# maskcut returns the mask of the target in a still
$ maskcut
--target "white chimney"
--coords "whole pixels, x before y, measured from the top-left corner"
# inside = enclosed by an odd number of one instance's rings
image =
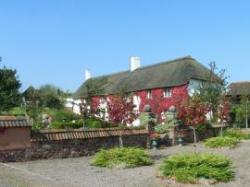
[[[130,71],[133,71],[139,68],[140,68],[140,57],[138,56],[131,56],[130,59]]]
[[[86,81],[91,78],[91,73],[87,68],[85,71],[85,81]]]

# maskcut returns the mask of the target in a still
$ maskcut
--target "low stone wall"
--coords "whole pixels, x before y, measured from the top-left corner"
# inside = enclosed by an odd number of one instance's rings
[[[136,130],[128,129],[124,130],[114,129],[106,129],[108,130],[82,131],[53,131],[39,132],[33,133],[31,141],[31,148],[12,150],[0,151],[0,162],[8,162],[25,161],[41,159],[67,158],[72,157],[86,156],[91,155],[103,148],[109,148],[119,146],[120,139],[119,136],[122,135],[123,146],[127,146],[146,147],[148,140],[148,133],[145,129]],[[84,137],[77,137],[74,132],[78,132],[78,134],[84,134]]]

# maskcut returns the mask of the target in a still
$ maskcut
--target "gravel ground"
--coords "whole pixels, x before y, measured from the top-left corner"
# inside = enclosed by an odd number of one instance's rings
[[[155,161],[154,166],[149,166],[130,169],[109,169],[93,167],[89,165],[90,159],[93,157],[86,157],[65,159],[45,160],[41,160],[29,162],[9,163],[0,163],[0,187],[27,187],[53,186],[79,187],[77,186],[86,187],[148,187],[169,186],[180,187],[195,186],[193,185],[173,184],[166,180],[162,180],[156,177],[157,173],[157,169],[162,159],[173,154],[187,152],[193,152],[195,148],[192,144],[185,146],[175,146],[154,151],[152,149],[151,153]],[[211,152],[223,154],[229,156],[232,160],[235,168],[236,176],[234,181],[227,183],[219,183],[214,186],[219,187],[246,187],[250,186],[250,157],[248,153],[250,153],[250,141],[245,141],[240,144],[240,146],[234,149],[210,149],[204,148],[202,144],[198,144],[197,151],[206,152]]]

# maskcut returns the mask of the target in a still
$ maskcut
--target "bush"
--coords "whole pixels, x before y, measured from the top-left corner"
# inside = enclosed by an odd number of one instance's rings
[[[85,126],[89,128],[107,128],[118,127],[118,125],[117,124],[113,124],[109,122],[93,117],[91,117],[85,120]]]
[[[188,154],[183,154],[171,156],[164,160],[160,168],[161,175],[171,178],[173,178],[179,182],[198,183],[198,180],[203,178],[217,181],[221,181],[225,182],[229,181],[234,177],[234,173],[232,169],[231,162],[229,159],[223,156],[207,153],[190,153]]]
[[[205,141],[205,146],[212,148],[228,147],[232,148],[236,146],[239,142],[240,141],[236,138],[232,137],[212,137],[214,138],[210,138]]]
[[[8,112],[9,115],[20,116],[25,116],[26,114],[26,112],[24,108],[20,107],[15,107],[13,108],[9,111]]]
[[[71,129],[75,129],[83,127],[83,120],[79,120],[77,121],[65,122],[57,121],[53,121],[50,128],[55,129],[65,129],[69,128]]]
[[[161,134],[168,133],[170,129],[170,126],[167,124],[159,124],[155,126],[154,129],[155,132]]]
[[[94,158],[91,162],[92,165],[100,167],[106,167],[111,168],[115,167],[122,168],[128,168],[140,166],[150,165],[153,163],[150,157],[145,151],[144,149],[138,148],[129,147],[127,148],[114,148],[106,150],[102,150],[97,153]]]
[[[224,132],[224,136],[237,138],[238,139],[240,140],[245,139],[250,139],[250,134],[240,131],[242,130],[236,129],[228,129]]]
[[[89,128],[102,128],[102,122],[101,121],[94,118],[89,118],[85,120],[85,126]]]

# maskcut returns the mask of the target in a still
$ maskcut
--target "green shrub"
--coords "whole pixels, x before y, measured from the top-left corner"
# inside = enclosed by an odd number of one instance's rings
[[[80,120],[76,121],[67,122],[57,121],[53,121],[51,124],[50,128],[55,129],[77,129],[83,127],[83,120]]]
[[[224,136],[237,138],[238,139],[240,140],[245,139],[250,139],[250,134],[247,133],[240,130],[241,129],[236,129],[230,128],[232,129],[228,129],[224,132]]]
[[[189,153],[187,154],[183,154],[171,156],[163,161],[163,162],[159,169],[160,169],[161,175],[166,177],[173,178],[179,182],[197,183],[199,179],[203,178],[226,182],[231,180],[234,176],[234,173],[232,169],[231,162],[229,159],[223,156],[207,153]]]
[[[170,129],[170,126],[167,124],[159,124],[155,126],[154,129],[155,132],[161,134],[168,133]]]
[[[92,128],[105,128],[118,127],[118,125],[117,124],[113,124],[107,121],[102,120],[94,117],[89,117],[91,118],[87,118],[85,121],[85,127]]]
[[[44,125],[40,123],[35,123],[32,125],[32,129],[35,130],[39,130],[44,129]]]
[[[89,118],[85,120],[85,126],[89,128],[102,128],[102,122],[101,121],[94,118]]]
[[[9,115],[20,116],[25,116],[26,114],[26,112],[24,108],[20,107],[15,107],[13,108],[9,111],[8,112]]]
[[[205,141],[205,146],[212,148],[228,147],[232,148],[236,146],[239,142],[240,141],[236,138],[232,137],[212,137],[214,138],[210,138]]]
[[[106,150],[102,150],[97,153],[94,157],[94,158],[91,162],[92,165],[100,167],[106,167],[111,168],[115,167],[126,168],[141,166],[150,165],[152,164],[152,161],[150,157],[145,151],[144,149],[138,148],[129,147],[125,148],[114,148]]]

